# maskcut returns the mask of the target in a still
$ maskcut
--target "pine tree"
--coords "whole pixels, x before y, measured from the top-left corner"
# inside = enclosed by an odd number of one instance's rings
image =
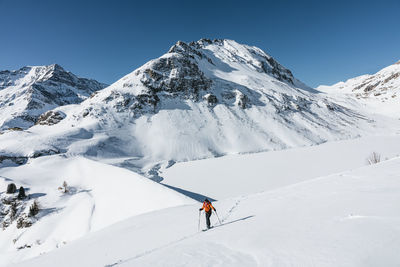
[[[19,189],[19,193],[17,198],[20,200],[24,199],[26,198],[25,189],[21,186]]]

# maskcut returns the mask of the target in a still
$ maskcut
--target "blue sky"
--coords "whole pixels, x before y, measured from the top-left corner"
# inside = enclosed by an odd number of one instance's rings
[[[0,70],[9,69],[17,69],[26,65],[41,65],[58,63],[68,70],[81,76],[93,78],[106,83],[112,83],[151,59],[161,56],[178,40],[191,41],[203,38],[224,38],[233,39],[239,42],[260,47],[293,72],[295,76],[311,86],[322,84],[330,84],[366,73],[373,73],[386,66],[400,60],[400,1],[270,1],[235,0],[227,1],[122,1],[84,1],[0,0]]]

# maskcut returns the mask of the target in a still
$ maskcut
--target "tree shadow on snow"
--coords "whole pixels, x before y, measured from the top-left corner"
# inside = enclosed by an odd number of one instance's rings
[[[205,198],[209,199],[211,201],[218,201],[210,197],[204,195],[189,191],[179,188],[164,184],[160,183],[170,189],[174,190],[191,198],[197,201],[202,202],[206,199]]]
[[[45,193],[31,193],[33,194],[29,194],[29,198],[35,199],[46,195]],[[28,191],[27,189],[26,191]]]
[[[40,218],[44,217],[48,215],[56,212],[57,213],[63,209],[64,208],[43,208],[45,209],[41,209],[39,214],[38,218]]]

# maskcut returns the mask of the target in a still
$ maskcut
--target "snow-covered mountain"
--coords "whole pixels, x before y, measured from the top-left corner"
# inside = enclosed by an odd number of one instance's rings
[[[4,130],[0,132],[0,227],[0,266],[15,265],[52,266],[62,257],[64,266],[165,265],[218,265],[241,266],[264,265],[285,266],[294,263],[333,266],[365,266],[363,259],[370,256],[379,236],[400,236],[398,227],[399,215],[393,204],[397,202],[399,159],[351,171],[364,165],[371,152],[377,152],[386,160],[399,156],[399,120],[371,113],[370,108],[356,98],[341,94],[327,94],[311,88],[294,77],[293,73],[259,48],[240,44],[231,40],[202,40],[190,43],[178,42],[164,55],[145,64],[108,87],[85,91],[86,86],[68,86],[72,74],[54,74],[60,66],[40,67],[32,67],[19,77],[16,71],[0,92],[15,92],[14,110],[31,100],[44,106],[28,111],[38,117],[22,130]],[[207,197],[218,200],[216,204],[223,225],[203,234],[199,229],[198,201]],[[395,265],[399,262],[392,239],[385,238],[371,260]],[[23,185],[27,196],[19,198],[19,192],[6,192],[13,182],[16,189]],[[373,136],[312,146],[329,141],[352,138],[373,133]],[[34,86],[19,95],[16,88],[26,88],[30,80]],[[144,174],[162,184],[146,179],[138,174]],[[217,216],[212,216],[212,224],[217,225]],[[57,88],[55,80],[64,82]],[[26,99],[30,91],[35,97]],[[185,251],[179,256],[174,251]],[[7,122],[4,128],[13,126]]]
[[[59,106],[70,104],[76,104],[81,102],[95,92],[108,86],[91,79],[80,78],[70,72],[66,71],[59,65],[54,64],[46,66],[29,66],[13,71],[0,71],[0,130],[11,128],[19,128],[26,129],[38,122],[39,116],[46,112]]]
[[[400,60],[398,62],[385,68],[374,74],[370,75],[371,74],[364,75],[350,79],[344,82],[340,82],[330,86],[322,85],[316,88],[318,90],[332,94],[344,94],[353,96],[366,106],[373,109],[373,112],[380,113],[387,115],[393,115],[398,117],[400,110]]]
[[[123,166],[153,176],[161,164],[218,156],[223,154],[254,152],[317,144],[327,141],[355,137],[369,128],[369,120],[363,114],[335,103],[328,97],[305,85],[295,78],[291,72],[259,48],[240,44],[231,40],[213,40],[203,39],[189,44],[179,41],[164,55],[147,63],[78,105],[66,106],[55,109],[49,117],[53,118],[59,114],[66,114],[54,119],[52,123],[60,122],[52,126],[37,125],[24,132],[9,132],[0,137],[3,158],[10,156],[24,158],[41,155],[65,152],[69,155],[85,155]],[[23,141],[29,145],[18,145]]]

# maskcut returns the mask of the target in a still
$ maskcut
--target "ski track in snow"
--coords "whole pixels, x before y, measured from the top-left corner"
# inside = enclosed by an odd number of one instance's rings
[[[221,221],[221,224],[225,222],[237,208],[242,200],[244,199],[244,197],[240,197],[242,198],[236,200],[235,204],[230,208],[226,215],[226,216],[223,217]]]
[[[89,196],[92,201],[92,207],[91,211],[90,216],[88,227],[88,231],[90,232],[92,228],[93,217],[96,207],[95,201],[92,194],[88,191],[86,191],[86,192]]]
[[[201,230],[193,234],[185,236],[179,239],[158,247],[145,251],[134,256],[126,259],[124,260],[120,260],[111,264],[106,265],[103,267],[110,267],[119,265],[124,263],[129,262],[147,255],[160,250],[171,246],[183,241],[194,237],[204,232],[204,231]],[[235,201],[235,204],[231,207],[223,218],[222,217],[221,223],[213,227],[214,228],[220,227],[230,223],[231,222],[224,223],[232,214],[236,210],[240,203],[246,197],[241,197]],[[249,216],[249,217],[238,219],[240,220],[231,221],[234,222],[242,220],[253,217],[254,216]]]

